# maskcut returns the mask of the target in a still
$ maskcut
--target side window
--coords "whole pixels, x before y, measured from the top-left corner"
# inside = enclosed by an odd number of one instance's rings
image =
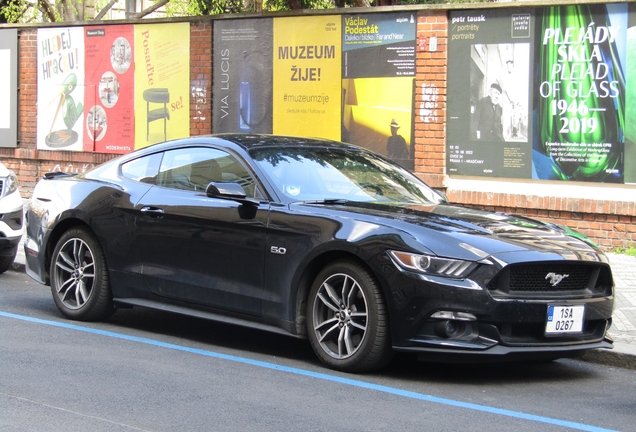
[[[167,151],[162,161],[157,180],[157,185],[165,187],[187,190],[205,191],[210,182],[237,182],[244,188],[248,197],[254,197],[256,192],[254,179],[238,160],[228,153],[217,149],[192,147],[178,150]]]
[[[162,153],[151,154],[128,162],[122,165],[122,175],[125,177],[133,180],[151,184],[156,184],[157,176],[162,157]]]

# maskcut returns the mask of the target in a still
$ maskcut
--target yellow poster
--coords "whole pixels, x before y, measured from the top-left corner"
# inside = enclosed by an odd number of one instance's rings
[[[189,23],[173,23],[169,24],[135,25],[135,148],[141,148],[158,142],[190,136],[190,85],[189,53],[190,29]]]
[[[339,16],[314,16],[306,17],[274,18],[273,98],[273,134],[279,134],[310,137],[316,137],[340,140],[341,128],[341,21]]]

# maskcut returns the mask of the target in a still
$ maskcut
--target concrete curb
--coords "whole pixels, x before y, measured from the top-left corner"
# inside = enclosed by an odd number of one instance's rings
[[[9,270],[17,272],[20,272],[25,273],[25,264],[18,262],[14,261],[11,266]]]
[[[636,355],[615,350],[598,349],[590,350],[578,358],[583,361],[610,366],[636,370]]]

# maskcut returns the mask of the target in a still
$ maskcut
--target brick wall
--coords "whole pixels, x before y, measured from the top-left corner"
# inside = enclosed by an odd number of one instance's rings
[[[212,22],[205,22],[193,23],[191,27],[191,37],[190,42],[191,54],[190,61],[191,83],[191,94],[190,107],[191,113],[190,132],[192,136],[212,133],[212,117],[211,112],[212,90]]]
[[[576,199],[564,197],[545,197],[509,194],[496,194],[479,192],[457,191],[450,191],[448,197],[452,201],[476,208],[483,208],[494,211],[510,213],[563,225],[585,234],[605,250],[610,250],[617,247],[627,247],[636,243],[636,201],[617,201],[582,199]]]
[[[415,107],[415,172],[429,185],[436,188],[445,188],[445,137],[447,62],[447,11],[427,11],[418,13],[417,33],[416,76]],[[431,51],[431,38],[436,38],[436,51]]]
[[[447,11],[422,9],[418,11],[417,30],[417,70],[415,86],[414,129],[415,173],[431,186],[446,191],[451,202],[478,208],[509,212],[566,225],[587,235],[604,248],[625,247],[636,244],[636,191],[630,188],[625,195],[625,200],[581,199],[559,196],[545,196],[510,193],[477,192],[449,187],[449,178],[445,173],[445,132],[447,81]],[[117,156],[109,154],[36,150],[37,69],[36,60],[37,29],[24,28],[19,31],[20,66],[19,71],[19,148],[0,148],[0,159],[18,174],[22,195],[29,199],[35,183],[44,173],[52,171],[80,172]],[[196,135],[212,133],[212,21],[191,21],[190,58],[191,84],[190,108],[191,112],[190,133]],[[436,50],[431,50],[431,37],[436,38]]]

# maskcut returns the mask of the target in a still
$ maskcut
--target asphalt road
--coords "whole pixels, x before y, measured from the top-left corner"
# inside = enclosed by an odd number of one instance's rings
[[[144,309],[120,310],[106,323],[85,323],[63,320],[56,310],[47,287],[35,283],[22,273],[8,272],[0,276],[0,430],[5,431],[385,431],[467,431],[636,430],[636,371],[565,359],[548,363],[517,363],[494,365],[452,365],[419,363],[409,356],[400,356],[381,373],[361,375],[340,374],[321,367],[307,341]]]

